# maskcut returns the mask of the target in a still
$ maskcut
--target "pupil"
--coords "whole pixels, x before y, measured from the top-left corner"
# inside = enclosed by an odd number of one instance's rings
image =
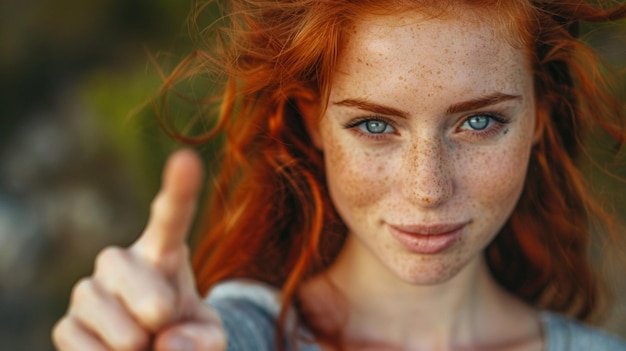
[[[469,124],[472,129],[477,130],[481,130],[485,129],[488,125],[490,119],[486,116],[472,116],[468,121]]]
[[[374,121],[368,121],[366,125],[368,132],[373,133],[383,133],[386,127],[386,123],[379,121]]]

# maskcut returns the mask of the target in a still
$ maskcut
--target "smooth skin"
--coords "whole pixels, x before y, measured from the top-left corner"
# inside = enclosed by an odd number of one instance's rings
[[[136,242],[128,248],[110,247],[103,250],[97,257],[93,275],[78,282],[73,290],[67,314],[57,323],[53,331],[53,341],[58,350],[69,351],[125,351],[156,350],[161,351],[190,350],[225,351],[226,339],[217,315],[197,293],[190,263],[186,238],[195,213],[197,198],[201,187],[202,177],[201,161],[195,153],[189,150],[180,150],[170,157],[164,169],[162,187],[152,203],[150,218],[145,230]]]

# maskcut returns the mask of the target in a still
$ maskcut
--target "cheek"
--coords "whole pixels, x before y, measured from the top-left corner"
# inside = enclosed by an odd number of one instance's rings
[[[381,198],[388,188],[390,179],[386,172],[389,168],[381,152],[376,152],[364,150],[354,143],[353,139],[348,136],[342,138],[332,137],[332,132],[328,132],[324,140],[324,154],[326,166],[326,176],[331,198],[340,213],[345,214],[347,208],[352,209],[368,207]]]
[[[465,196],[473,200],[468,202],[480,208],[474,210],[481,210],[483,216],[491,216],[498,217],[498,222],[504,222],[515,206],[523,189],[529,158],[530,146],[525,143],[521,145],[478,153],[471,161],[466,158],[463,176],[459,180],[463,183],[460,187],[463,191]]]

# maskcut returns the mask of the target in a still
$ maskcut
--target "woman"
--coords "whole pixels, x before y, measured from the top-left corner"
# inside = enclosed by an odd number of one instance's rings
[[[584,134],[593,126],[600,126],[621,142],[625,135],[623,109],[595,78],[593,54],[576,39],[578,20],[605,21],[626,17],[626,6],[603,11],[582,1],[242,1],[228,1],[229,22],[218,59],[204,54],[180,67],[165,88],[179,78],[220,61],[229,78],[222,98],[217,127],[205,138],[180,138],[192,143],[205,142],[218,132],[226,134],[223,159],[205,218],[207,232],[195,255],[192,274],[185,243],[202,174],[195,154],[184,150],[173,155],[165,169],[162,191],[156,197],[147,229],[130,249],[107,248],[97,257],[94,275],[77,283],[67,314],[56,326],[53,339],[61,350],[144,350],[152,344],[158,350],[356,350],[626,350],[626,343],[563,316],[586,321],[599,310],[603,292],[586,256],[589,225],[601,221],[611,229],[611,222],[589,196],[575,164]],[[201,298],[210,292],[207,305]]]

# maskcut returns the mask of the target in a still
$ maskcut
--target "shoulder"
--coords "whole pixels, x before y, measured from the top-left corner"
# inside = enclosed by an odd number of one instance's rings
[[[276,349],[276,325],[281,306],[281,293],[277,288],[261,282],[247,279],[236,279],[223,282],[215,286],[206,298],[206,302],[218,313],[227,336],[227,351],[246,351],[250,350],[263,351],[272,351]],[[318,347],[313,344],[298,341],[298,351],[319,351]],[[310,340],[310,335],[305,329],[299,329],[299,335]],[[294,325],[294,316],[288,315],[287,320],[287,325]],[[287,350],[291,349],[287,344]]]
[[[260,282],[248,280],[233,280],[218,284],[212,289],[205,300],[218,314],[221,320],[227,336],[229,351],[252,350],[275,350],[275,326],[280,307],[280,294],[278,290],[271,286]]]
[[[254,307],[268,316],[275,317],[279,315],[281,300],[280,291],[276,288],[265,283],[253,280],[245,279],[235,279],[220,283],[213,288],[209,293],[206,300],[209,304],[213,304],[220,305],[224,304],[235,305],[245,307]]]
[[[585,325],[575,320],[549,312],[543,312],[542,317],[547,344],[546,351],[585,351],[589,350],[600,351],[626,351],[626,341],[602,331]]]

